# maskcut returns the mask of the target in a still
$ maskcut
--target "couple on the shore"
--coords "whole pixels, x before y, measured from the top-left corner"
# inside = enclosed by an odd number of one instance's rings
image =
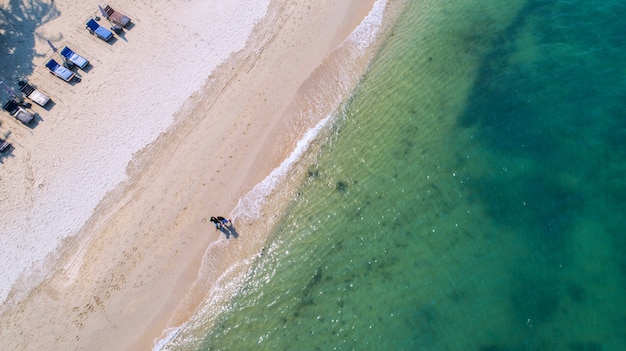
[[[211,216],[210,221],[214,223],[216,230],[218,230],[232,226],[232,221],[223,217],[219,216],[215,217]]]

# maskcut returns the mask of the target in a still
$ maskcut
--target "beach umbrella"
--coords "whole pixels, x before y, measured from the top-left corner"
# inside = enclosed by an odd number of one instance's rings
[[[98,6],[98,7],[101,13],[104,18],[108,18],[108,15],[103,8],[99,5]]]
[[[1,86],[2,85],[9,95],[13,96],[17,98],[18,96],[13,89],[6,84],[2,81],[0,81]]]
[[[48,40],[46,40],[48,44],[55,53],[57,52],[57,48]]]

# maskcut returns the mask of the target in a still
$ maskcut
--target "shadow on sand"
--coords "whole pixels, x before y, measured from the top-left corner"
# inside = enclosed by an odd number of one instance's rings
[[[3,62],[0,66],[0,79],[12,86],[21,78],[31,75],[34,69],[33,60],[38,54],[34,51],[36,39],[44,40],[37,37],[36,29],[60,15],[60,13],[53,2],[38,0],[29,1],[25,7],[22,0],[9,0],[0,6],[0,48],[0,56]],[[0,101],[8,98],[5,91],[0,91]]]
[[[227,225],[220,226],[219,230],[223,233],[225,234],[227,239],[230,239],[231,234],[235,239],[239,237],[239,234],[236,229],[231,223],[230,225],[226,226]]]

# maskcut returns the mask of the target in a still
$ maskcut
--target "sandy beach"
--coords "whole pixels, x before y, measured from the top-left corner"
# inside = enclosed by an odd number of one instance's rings
[[[185,299],[198,276],[203,257],[211,245],[246,242],[246,227],[234,220],[239,237],[227,239],[208,222],[211,215],[231,216],[238,200],[277,167],[311,124],[298,121],[293,111],[301,110],[302,97],[317,87],[307,83],[327,70],[324,63],[370,12],[375,0],[281,1],[144,1],[109,4],[132,19],[132,25],[107,43],[88,33],[83,24],[91,17],[100,16],[97,4],[78,4],[61,1],[26,2],[18,9],[3,0],[2,25],[3,64],[0,79],[18,91],[17,80],[24,78],[52,97],[52,103],[45,108],[34,105],[31,110],[40,116],[31,127],[22,126],[3,111],[0,132],[15,148],[0,163],[1,239],[4,260],[1,275],[3,279],[0,343],[9,350],[150,350],[166,328],[178,326],[193,310],[193,300]],[[51,58],[60,59],[45,40],[59,49],[67,45],[91,61],[85,70],[76,70],[82,81],[69,84],[49,74],[44,64]],[[218,275],[230,262],[213,262]],[[352,87],[336,87],[339,94]],[[99,23],[109,26],[103,17]]]

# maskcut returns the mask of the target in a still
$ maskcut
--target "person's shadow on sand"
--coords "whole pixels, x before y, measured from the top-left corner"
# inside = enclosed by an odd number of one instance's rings
[[[231,235],[235,238],[235,239],[239,237],[239,235],[236,229],[233,225],[232,222],[231,224],[227,226],[225,225],[221,225],[219,229],[221,232],[225,234],[227,240],[228,239],[229,239]]]

